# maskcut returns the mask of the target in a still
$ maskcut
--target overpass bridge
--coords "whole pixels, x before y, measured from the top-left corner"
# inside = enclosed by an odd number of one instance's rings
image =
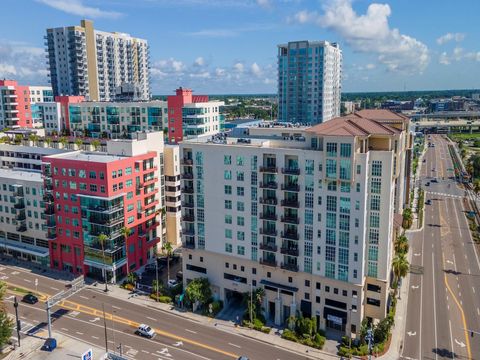
[[[419,114],[411,115],[412,122],[412,126],[416,132],[433,132],[438,133],[461,132],[469,132],[480,131],[480,112],[465,111],[461,112],[447,112],[427,114]]]

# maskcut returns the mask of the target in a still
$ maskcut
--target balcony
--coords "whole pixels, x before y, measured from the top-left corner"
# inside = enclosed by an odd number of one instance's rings
[[[281,222],[293,224],[299,224],[299,220],[298,216],[288,216],[284,215],[286,216],[281,216]]]
[[[286,184],[282,184],[281,189],[285,191],[298,192],[300,191],[300,186],[298,184],[290,183],[284,183]]]
[[[273,189],[277,189],[278,187],[278,183],[274,181],[269,181],[271,182],[260,182],[259,186],[261,187],[259,188]]]
[[[277,248],[278,249],[276,245],[271,243],[260,243],[259,247],[260,247],[261,250],[264,250],[273,252],[277,252]]]
[[[16,228],[16,231],[19,232],[23,232],[27,231],[27,229],[26,224],[22,223],[23,224],[18,224]]]
[[[15,209],[20,210],[25,209],[25,205],[24,201],[19,201],[15,203],[14,206]]]
[[[290,199],[285,199],[281,201],[281,206],[285,207],[298,208],[300,207],[299,201]]]
[[[88,217],[88,221],[94,224],[104,225],[107,226],[111,226],[115,225],[124,221],[124,217],[123,212],[120,216],[112,217],[103,217],[96,215],[91,215]]]
[[[186,241],[183,245],[184,248],[191,249],[195,249],[195,242],[193,241]]]
[[[183,173],[181,176],[182,179],[186,179],[190,180],[193,179],[193,173]]]
[[[185,158],[181,160],[181,165],[189,166],[193,166],[193,159],[191,159]]]
[[[187,208],[194,208],[195,206],[193,201],[184,201],[186,202],[182,202],[182,207]]]
[[[264,258],[266,259],[261,258],[259,262],[260,262],[260,264],[268,266],[275,267],[277,266],[277,263],[275,259],[273,258]]]
[[[275,213],[267,212],[263,212],[265,213],[260,213],[260,219],[264,220],[268,220],[275,221],[278,219],[277,215]]]
[[[15,220],[20,221],[22,221],[26,219],[25,211],[21,211],[15,215]]]
[[[281,247],[280,252],[283,254],[293,256],[299,256],[299,251],[298,247]]]
[[[189,222],[194,222],[195,220],[195,216],[190,214],[182,216],[182,221]]]
[[[278,168],[275,166],[260,166],[260,172],[271,173],[276,173],[278,172]]]
[[[283,263],[282,262],[280,267],[282,268],[282,269],[294,272],[298,272],[299,270],[299,268],[297,264]]]
[[[260,228],[260,234],[270,236],[277,236],[278,234],[277,230],[273,229],[265,228]]]
[[[298,168],[288,167],[286,168],[282,168],[282,173],[288,175],[300,175],[300,169]]]
[[[270,205],[277,205],[278,201],[276,197],[270,197],[266,198],[260,197],[259,201],[261,204]]]
[[[295,240],[299,241],[299,235],[297,231],[289,231],[283,232],[282,230],[281,235],[281,237],[286,239]]]
[[[186,187],[182,188],[182,191],[183,193],[192,194],[194,193],[194,188],[192,187]]]
[[[45,227],[48,228],[55,229],[56,227],[56,222],[53,216],[52,218],[47,220],[45,224]]]
[[[192,236],[196,235],[195,234],[195,230],[192,228],[188,229],[190,228],[188,228],[183,231],[183,235]]]
[[[50,204],[51,205],[46,205],[45,210],[45,214],[48,215],[54,215],[55,211],[55,207],[54,206]]]

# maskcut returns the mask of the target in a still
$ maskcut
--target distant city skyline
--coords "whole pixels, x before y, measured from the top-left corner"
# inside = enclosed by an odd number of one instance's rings
[[[480,47],[477,41],[480,31],[474,26],[480,3],[472,0],[459,3],[428,0],[415,3],[415,7],[409,2],[397,0],[331,0],[319,1],[297,0],[179,0],[172,2],[165,0],[139,0],[132,2],[113,0],[7,0],[2,3],[6,16],[0,28],[0,78],[16,79],[21,84],[46,85],[48,80],[43,37],[47,28],[76,24],[83,18],[94,20],[96,28],[106,31],[124,32],[148,40],[151,54],[151,81],[152,95],[170,95],[179,86],[192,88],[196,93],[223,94],[277,93],[277,77],[276,50],[278,44],[299,40],[324,40],[339,43],[343,51],[343,92],[357,92],[462,89],[480,88]]]

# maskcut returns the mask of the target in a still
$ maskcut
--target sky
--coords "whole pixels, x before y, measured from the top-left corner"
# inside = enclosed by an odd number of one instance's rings
[[[171,94],[179,86],[190,87],[198,94],[228,94],[275,93],[277,89],[277,45],[298,40],[325,40],[339,43],[343,53],[343,69],[342,92],[461,89],[480,88],[480,28],[478,24],[480,0],[381,0],[377,1],[357,0],[2,0],[2,20],[0,24],[0,78],[16,78],[21,84],[42,85],[48,82],[44,40],[46,28],[76,25],[84,18],[93,20],[95,28],[100,30],[124,32],[150,41],[151,84],[152,94]]]

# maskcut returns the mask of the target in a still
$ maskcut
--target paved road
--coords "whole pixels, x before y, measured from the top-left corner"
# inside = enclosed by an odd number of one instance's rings
[[[472,338],[465,329],[480,331],[480,264],[470,234],[464,211],[464,190],[455,183],[451,169],[453,165],[448,152],[447,141],[439,135],[432,135],[432,141],[437,145],[433,148],[428,148],[422,168],[421,180],[426,193],[425,199],[433,203],[425,206],[425,224],[424,229],[410,236],[411,250],[412,254],[407,315],[402,359],[480,359],[480,335],[476,335]],[[433,177],[438,178],[438,183],[431,183]],[[430,181],[429,187],[424,185]]]
[[[112,349],[122,344],[123,353],[134,359],[167,359],[171,360],[210,359],[235,359],[241,355],[247,355],[250,359],[281,360],[291,359],[295,360],[310,359],[309,357],[296,354],[258,341],[234,334],[163,311],[117,299],[100,291],[87,288],[79,292],[54,309],[53,331],[62,333],[100,347],[105,347],[105,337],[103,319],[103,305],[106,313],[108,348]],[[35,290],[35,278],[39,279],[37,292],[52,296],[64,287],[65,283],[11,267],[0,265],[0,278],[8,283]],[[26,330],[32,329],[39,335],[46,335],[46,313],[44,303],[40,302],[35,305],[21,304],[19,310],[22,321],[26,322]],[[134,330],[139,323],[146,323],[156,329],[157,335],[153,340],[145,339],[134,335]],[[12,298],[7,301],[8,310],[13,313]]]

